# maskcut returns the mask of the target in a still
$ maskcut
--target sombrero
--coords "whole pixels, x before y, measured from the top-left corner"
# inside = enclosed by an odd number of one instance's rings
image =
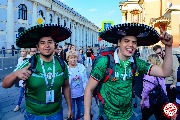
[[[117,44],[119,39],[123,38],[125,36],[135,36],[137,38],[137,42],[138,46],[147,46],[155,44],[155,43],[159,42],[159,40],[160,34],[153,28],[149,26],[143,24],[135,23],[125,23],[123,24],[119,24],[112,27],[110,27],[106,29],[100,33],[100,38],[101,38],[106,41],[114,44]]]
[[[64,40],[65,40],[71,36],[71,32],[70,29],[67,28],[56,24],[40,24],[42,25],[38,25],[31,27],[23,32],[21,33],[20,34],[18,38],[16,40],[16,45],[21,48],[32,48],[36,47],[36,46],[38,42],[41,37],[52,37],[53,40],[58,43],[59,42],[63,41]]]

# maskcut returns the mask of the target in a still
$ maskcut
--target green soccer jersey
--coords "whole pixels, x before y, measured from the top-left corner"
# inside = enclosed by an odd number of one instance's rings
[[[104,100],[104,110],[109,120],[128,120],[132,115],[132,76],[133,76],[131,68],[131,63],[130,59],[125,61],[121,61],[118,57],[119,63],[116,62],[114,71],[115,73],[116,80],[112,79],[114,78],[109,78],[107,82],[103,83],[102,87],[100,91],[101,94]],[[98,81],[103,80],[104,75],[105,75],[107,64],[108,59],[104,56],[97,61],[94,67],[91,72],[91,77]],[[136,63],[138,68],[138,72],[142,74],[148,74],[151,64],[148,63],[138,58],[136,58]]]
[[[66,63],[65,65],[65,70],[63,71],[57,59],[54,56],[55,60],[55,76],[54,83],[51,89],[52,90],[54,90],[54,98],[55,102],[48,104],[39,104],[35,101],[38,101],[44,103],[46,102],[46,93],[47,89],[46,84],[44,77],[43,69],[42,68],[40,59],[40,55],[37,55],[37,59],[36,72],[31,75],[27,81],[26,79],[26,97],[32,100],[26,100],[26,109],[29,113],[38,115],[42,115],[47,116],[55,113],[62,109],[61,102],[61,92],[62,94],[61,88],[66,80],[68,80],[68,72]],[[52,81],[53,67],[53,61],[49,62],[44,62],[44,64],[45,72],[47,76],[48,83],[49,85]],[[17,70],[25,67],[29,64],[29,60],[26,60],[19,66],[14,70]],[[32,101],[33,99],[33,103]]]

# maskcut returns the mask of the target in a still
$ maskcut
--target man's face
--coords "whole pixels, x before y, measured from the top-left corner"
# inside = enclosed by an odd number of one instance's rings
[[[123,37],[119,43],[118,44],[119,48],[120,46],[120,53],[126,57],[129,57],[133,55],[137,47],[137,41],[136,37],[132,36],[127,36]]]
[[[162,58],[164,57],[164,54],[161,48],[159,48],[155,51],[154,52]]]
[[[54,40],[50,37],[42,37],[38,43],[37,47],[40,53],[41,54],[48,57],[49,56],[50,56],[54,53],[55,49],[55,44]]]

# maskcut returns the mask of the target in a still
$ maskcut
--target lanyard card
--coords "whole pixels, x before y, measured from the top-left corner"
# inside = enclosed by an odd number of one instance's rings
[[[54,90],[49,90],[51,91],[46,91],[46,103],[54,102]]]

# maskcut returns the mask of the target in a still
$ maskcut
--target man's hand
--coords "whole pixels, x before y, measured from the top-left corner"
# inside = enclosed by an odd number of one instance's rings
[[[27,69],[29,68],[31,64],[28,65],[28,66],[22,69],[16,71],[13,73],[17,76],[16,77],[22,80],[26,80],[30,77],[31,73],[32,72]]]
[[[161,35],[159,38],[163,44],[169,46],[169,47],[172,46],[173,40],[173,36],[169,34],[165,31],[164,32],[161,26],[159,27]]]

